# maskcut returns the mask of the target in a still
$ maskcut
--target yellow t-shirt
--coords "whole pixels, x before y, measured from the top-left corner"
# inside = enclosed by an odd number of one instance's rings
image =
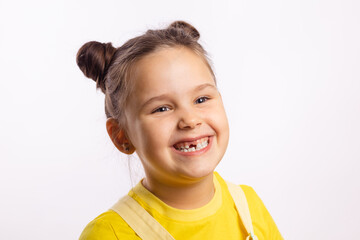
[[[200,208],[189,210],[183,210],[174,208],[166,204],[150,192],[139,182],[128,194],[133,198],[146,210],[177,240],[197,240],[220,239],[233,240],[245,239],[247,235],[236,210],[235,205],[229,192],[226,183],[218,173],[214,173],[215,194],[212,200],[207,204]],[[80,236],[80,240],[136,240],[140,239],[121,217],[115,212],[110,210],[103,213],[97,217],[87,225]],[[272,218],[261,200],[252,188],[248,186],[241,185],[247,199],[252,220],[255,235],[261,240],[278,240],[283,239]]]

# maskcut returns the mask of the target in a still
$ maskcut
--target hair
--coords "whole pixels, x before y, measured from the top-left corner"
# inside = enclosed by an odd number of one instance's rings
[[[191,50],[201,57],[209,69],[216,84],[216,79],[212,69],[210,60],[207,55],[207,53],[198,41],[200,37],[199,33],[193,26],[186,22],[182,21],[175,21],[166,28],[157,30],[147,30],[144,34],[129,40],[118,48],[114,48],[111,43],[102,43],[95,41],[91,41],[84,44],[78,51],[76,58],[77,64],[86,77],[93,79],[96,83],[96,87],[101,89],[105,96],[105,111],[107,118],[113,117],[119,121],[124,120],[124,112],[127,100],[131,92],[132,85],[132,70],[136,63],[143,57],[160,49],[168,47],[185,47]]]

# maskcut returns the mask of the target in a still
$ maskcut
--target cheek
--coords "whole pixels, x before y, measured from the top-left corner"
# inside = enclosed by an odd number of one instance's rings
[[[138,134],[139,132],[137,140],[138,138],[139,147],[143,148],[144,149],[150,149],[151,152],[154,149],[159,149],[160,145],[162,147],[167,146],[169,145],[169,141],[172,130],[171,124],[167,121],[166,121],[159,119],[150,119],[152,120],[142,121],[140,125],[139,123]]]
[[[218,104],[213,105],[211,109],[206,113],[209,117],[209,118],[213,119],[213,121],[216,125],[220,127],[221,126],[226,127],[228,126],[228,122],[225,110],[221,102],[216,103]]]
[[[215,128],[219,135],[221,135],[223,139],[227,141],[227,140],[229,137],[229,126],[228,121],[225,110],[224,109],[220,104],[216,109],[212,115],[212,120],[214,128]]]

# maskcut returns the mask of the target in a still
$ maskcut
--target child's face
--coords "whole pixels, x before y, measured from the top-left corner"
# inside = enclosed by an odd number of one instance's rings
[[[155,181],[159,183],[179,184],[208,176],[213,173],[215,168],[222,158],[227,147],[229,135],[228,123],[221,97],[217,89],[211,73],[201,58],[189,49],[177,47],[162,49],[144,57],[136,64],[133,81],[135,85],[126,109],[128,136],[143,164],[148,181]],[[187,147],[196,149],[185,153]]]

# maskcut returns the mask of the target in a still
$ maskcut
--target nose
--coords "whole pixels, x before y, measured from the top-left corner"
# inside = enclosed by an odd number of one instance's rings
[[[183,111],[180,113],[180,117],[178,125],[179,129],[193,129],[202,124],[202,120],[200,116],[198,116],[198,114],[190,110],[185,110],[187,111]]]

